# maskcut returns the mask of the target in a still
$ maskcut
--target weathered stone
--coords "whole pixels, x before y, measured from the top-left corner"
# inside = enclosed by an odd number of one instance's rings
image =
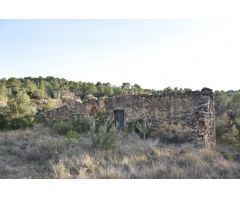
[[[55,118],[61,116],[65,118],[72,118],[77,115],[87,117],[95,117],[98,111],[106,110],[113,119],[118,120],[122,118],[119,122],[121,124],[123,120],[123,127],[127,123],[136,120],[144,120],[149,124],[151,124],[151,130],[154,136],[158,136],[161,138],[166,138],[169,134],[169,138],[193,143],[199,146],[214,147],[216,143],[215,134],[215,118],[213,94],[212,90],[205,88],[200,91],[188,91],[184,93],[171,93],[159,95],[153,95],[149,96],[145,95],[117,96],[96,100],[90,100],[83,103],[75,102],[75,106],[64,106],[44,113],[44,117],[48,123],[52,123]],[[117,117],[115,116],[117,112]]]
[[[59,91],[53,91],[53,96],[55,99],[70,98],[75,98],[75,94],[69,90],[63,90]]]

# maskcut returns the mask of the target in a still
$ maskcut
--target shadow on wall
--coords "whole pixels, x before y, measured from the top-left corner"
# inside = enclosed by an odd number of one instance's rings
[[[138,121],[143,121],[143,129],[150,130],[152,136],[158,137],[164,140],[176,141],[181,142],[185,141],[190,142],[199,146],[214,147],[216,143],[215,130],[215,118],[213,94],[212,89],[205,88],[200,91],[187,91],[183,93],[170,93],[158,95],[140,95],[120,96],[116,96],[98,100],[90,100],[83,103],[75,102],[75,105],[71,107],[67,105],[47,112],[43,112],[42,114],[46,122],[51,125],[55,118],[60,116],[71,121],[75,116],[91,118],[95,118],[97,113],[104,110],[111,115],[113,115],[116,126],[120,130],[126,130],[127,124]]]

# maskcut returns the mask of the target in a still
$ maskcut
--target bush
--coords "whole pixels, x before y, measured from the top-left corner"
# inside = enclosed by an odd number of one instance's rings
[[[7,117],[3,114],[0,113],[0,130],[2,130],[6,128],[7,128],[8,122]]]
[[[227,132],[229,128],[230,128],[228,124],[227,124],[222,120],[216,119],[215,123],[216,131],[216,135],[217,137]]]
[[[53,109],[55,105],[54,101],[50,98],[47,99],[47,104],[42,107],[46,110],[50,110]]]
[[[56,133],[64,135],[65,134],[69,131],[71,130],[75,130],[74,129],[73,125],[68,122],[61,120],[57,120],[57,121],[53,123],[52,130]]]
[[[76,141],[80,139],[80,137],[78,133],[74,130],[71,130],[67,131],[65,138],[66,136],[67,139],[69,143],[75,142]]]
[[[117,131],[115,127],[114,126],[110,126],[108,127],[107,125],[101,126],[98,127],[98,129],[97,131],[94,125],[91,128],[91,140],[93,148],[104,150],[110,149],[111,148],[115,146],[116,141]]]
[[[8,124],[8,128],[12,129],[16,129],[25,128],[32,126],[35,120],[36,119],[32,116],[24,116],[22,117],[14,118],[10,120]]]
[[[45,91],[38,89],[37,89],[33,92],[32,97],[34,99],[42,99],[46,98],[46,96]]]
[[[26,93],[22,92],[18,92],[15,96],[13,94],[11,97],[8,102],[9,113],[11,118],[15,118],[21,117],[27,115],[35,114],[34,111],[34,110],[31,105],[31,101],[29,97]]]
[[[97,120],[96,121],[97,125],[102,125],[106,124],[109,114],[104,110],[102,111],[98,111],[96,116]]]
[[[233,125],[229,131],[229,132],[222,134],[219,136],[219,139],[223,142],[230,144],[234,146],[238,146],[239,134],[239,132],[237,128],[236,129],[236,125]]]
[[[240,130],[240,117],[238,117],[234,119],[234,124],[235,124],[237,129]]]
[[[35,116],[31,115],[16,116],[11,118],[10,113],[9,115],[9,110],[8,110],[3,111],[2,109],[2,113],[0,110],[0,129],[17,129],[31,127],[35,121]]]
[[[80,133],[85,133],[90,131],[90,128],[91,124],[89,119],[87,118],[79,118],[75,120],[74,119],[73,125],[76,131],[78,131]]]
[[[129,121],[127,124],[127,129],[129,133],[133,132],[138,134],[141,138],[145,138],[149,137],[151,131],[150,130],[150,124],[144,120],[142,119],[138,120]]]
[[[97,97],[96,97],[91,94],[89,94],[85,96],[83,100],[85,101],[92,100],[97,100]]]

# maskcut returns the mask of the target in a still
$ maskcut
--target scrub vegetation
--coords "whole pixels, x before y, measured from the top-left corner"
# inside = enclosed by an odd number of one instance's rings
[[[132,85],[125,83],[118,87],[107,83],[95,83],[75,82],[52,77],[42,78],[33,78],[29,77],[21,79],[13,78],[0,80],[0,178],[240,178],[240,91],[214,91],[216,118],[217,147],[213,149],[198,149],[189,144],[167,144],[159,139],[148,137],[148,127],[139,121],[128,124],[126,132],[119,134],[115,127],[107,122],[104,113],[98,113],[97,121],[94,122],[85,118],[76,118],[73,122],[65,121],[60,118],[55,121],[52,127],[47,127],[38,117],[37,112],[50,109],[71,101],[86,101],[90,99],[103,98],[116,95],[157,94],[172,92],[181,93],[190,89],[168,88],[160,91],[145,89],[136,84]],[[62,95],[55,97],[55,92],[67,91],[74,93],[74,97],[67,97]]]

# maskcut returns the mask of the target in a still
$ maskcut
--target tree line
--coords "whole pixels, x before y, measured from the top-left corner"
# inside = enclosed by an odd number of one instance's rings
[[[137,84],[132,85],[128,83],[124,83],[120,86],[114,86],[109,83],[105,83],[97,82],[96,84],[88,82],[83,82],[69,81],[65,79],[57,78],[49,76],[45,78],[41,77],[35,78],[32,77],[18,78],[0,79],[0,129],[4,129],[19,128],[26,127],[30,125],[34,122],[36,113],[38,109],[37,100],[45,99],[48,104],[44,105],[44,109],[48,109],[52,108],[51,104],[54,97],[54,92],[57,91],[68,90],[75,93],[74,94],[78,97],[82,99],[91,96],[95,97],[121,95],[147,94],[151,94],[155,91],[153,90],[144,89]]]

